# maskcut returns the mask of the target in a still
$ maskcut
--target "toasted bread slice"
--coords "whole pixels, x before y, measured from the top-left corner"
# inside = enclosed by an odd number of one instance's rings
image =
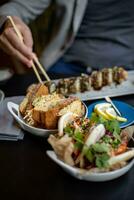
[[[42,95],[47,95],[48,93],[48,88],[42,84],[39,84],[35,85],[32,89],[31,91],[30,89],[26,96],[21,103],[19,107],[19,110],[23,117],[25,114],[27,109],[28,110],[29,110],[33,108],[32,101],[33,103],[34,98],[38,97]]]
[[[32,112],[32,118],[38,123],[42,126],[44,127],[45,126],[45,122],[46,114],[47,111],[52,109],[52,111],[55,107],[56,106],[65,100],[65,98],[60,96],[59,94],[54,93],[54,94],[38,97],[34,99],[33,104],[34,108]],[[51,121],[51,117],[50,115],[50,119]]]
[[[74,113],[79,116],[83,116],[84,112],[85,112],[84,107],[81,101],[79,99],[74,101],[73,102],[59,111],[58,115],[61,116],[67,113],[68,112],[70,112]]]
[[[62,99],[56,102],[58,103],[54,104],[50,103],[48,107],[39,106],[39,104],[35,106],[32,112],[32,116],[35,121],[39,123],[42,127],[49,129],[53,129],[57,128],[58,118],[59,120],[60,115],[64,114],[69,111],[71,111],[79,115],[80,117],[82,114],[82,104],[80,100],[76,100],[76,98],[70,98],[66,99]]]
[[[19,106],[19,110],[22,115],[23,117],[26,111],[26,108],[28,104],[29,100],[28,97],[25,97],[22,102],[21,102]]]
[[[54,108],[53,108],[49,110],[45,113],[45,119],[44,117],[43,122],[45,122],[45,127],[48,129],[52,129],[57,128],[58,121],[60,116],[67,113],[68,112],[72,112],[78,115],[79,116],[83,116],[84,112],[83,114],[83,107],[82,103],[78,100],[74,100],[72,99],[73,102],[69,102],[69,101],[62,103]],[[42,115],[43,116],[44,116],[43,112]]]
[[[33,100],[33,103],[32,103],[34,107],[38,107],[38,109],[42,109],[45,110],[49,108],[51,105],[51,107],[57,105],[57,103],[63,99],[65,99],[65,97],[62,97],[58,94],[54,93],[52,94],[44,95],[37,97]]]
[[[44,95],[48,95],[49,92],[47,87],[43,84],[39,84],[39,86],[35,92],[35,97],[41,96]]]

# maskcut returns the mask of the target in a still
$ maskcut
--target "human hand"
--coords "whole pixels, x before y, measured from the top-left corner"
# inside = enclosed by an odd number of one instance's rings
[[[19,18],[15,16],[12,16],[13,20],[17,28],[20,32],[22,36],[23,40],[23,43],[20,41],[14,29],[9,20],[7,20],[1,35],[0,36],[0,48],[9,55],[14,58],[17,59],[25,65],[29,67],[31,67],[31,65],[34,54],[32,53],[33,41],[31,32],[27,25]]]

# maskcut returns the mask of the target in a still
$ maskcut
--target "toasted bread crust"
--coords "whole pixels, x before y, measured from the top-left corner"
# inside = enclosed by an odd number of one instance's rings
[[[28,103],[28,99],[29,98],[25,97],[22,102],[21,102],[19,106],[19,110],[22,115],[23,117],[26,111],[26,108]]]
[[[66,98],[62,95],[56,94],[57,93],[49,94],[48,93],[48,88],[42,84],[37,84],[39,85],[33,85],[31,88],[30,87],[26,96],[21,103],[19,107],[20,111],[20,112],[23,116],[26,122],[31,125],[48,129],[56,129],[57,127],[59,117],[69,111],[77,114],[81,117],[82,107],[82,102],[78,99],[76,97],[72,97]]]
[[[39,88],[37,90],[35,94],[35,98],[36,97],[44,95],[48,95],[49,92],[47,87],[43,84],[39,84]]]
[[[26,111],[32,109],[33,107],[32,103],[34,99],[35,98],[39,96],[46,95],[48,94],[48,88],[42,84],[38,84],[36,85],[30,90],[28,92],[26,96],[21,103],[19,107],[19,110],[23,117],[25,115]]]
[[[75,99],[77,98],[69,98],[64,100],[62,98],[62,101],[60,103],[52,108],[50,108],[46,111],[44,111],[38,108],[39,107],[34,107],[32,113],[32,118],[43,127],[49,129],[53,129],[57,128],[58,118],[59,120],[60,114],[59,116],[60,111],[69,105],[74,102],[76,102],[76,103],[79,107],[78,109],[82,110],[81,109],[81,103],[78,104],[78,100]],[[73,113],[73,110],[72,111]]]

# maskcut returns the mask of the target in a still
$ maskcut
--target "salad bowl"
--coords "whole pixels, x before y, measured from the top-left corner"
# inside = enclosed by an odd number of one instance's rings
[[[111,121],[107,120],[99,122],[98,119],[102,119],[96,116],[89,119],[87,118],[80,118],[76,117],[73,122],[68,122],[65,126],[62,132],[58,132],[58,134],[49,136],[48,141],[52,147],[54,151],[48,151],[46,152],[48,156],[68,173],[77,178],[82,180],[93,181],[106,181],[114,179],[119,177],[128,172],[132,167],[134,163],[134,141],[133,137],[134,133],[134,126],[130,126],[124,129],[120,129],[119,123],[116,121]]]
[[[100,182],[109,181],[117,178],[125,174],[126,173],[133,167],[134,163],[134,159],[133,159],[125,166],[119,169],[113,171],[105,172],[90,172],[90,171],[74,167],[71,166],[67,164],[58,158],[54,151],[48,151],[46,152],[50,159],[52,160],[58,165],[66,172],[72,176],[78,179],[87,181]]]

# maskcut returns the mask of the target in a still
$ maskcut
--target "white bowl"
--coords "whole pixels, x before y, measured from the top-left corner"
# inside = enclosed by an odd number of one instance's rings
[[[28,131],[28,132],[38,136],[47,137],[48,137],[49,134],[53,134],[57,132],[59,130],[55,129],[51,129],[37,128],[29,125],[25,122],[21,116],[20,112],[19,111],[19,105],[12,102],[8,102],[7,105],[7,107],[9,111],[16,121],[19,123],[20,127],[26,131]],[[83,102],[83,104],[85,107],[85,117],[87,117],[88,109],[87,111],[87,107]]]
[[[71,175],[78,179],[87,181],[100,182],[112,180],[117,178],[123,175],[128,172],[130,168],[134,165],[134,159],[133,159],[125,166],[119,169],[113,171],[100,173],[91,172],[87,170],[80,169],[75,167],[73,167],[67,164],[59,159],[58,158],[54,151],[46,151],[47,155],[65,171]]]
[[[48,129],[38,128],[31,126],[26,123],[25,122],[21,116],[20,112],[19,111],[19,105],[12,102],[8,102],[7,105],[7,107],[9,111],[16,121],[19,123],[20,127],[26,131],[28,131],[28,132],[38,136],[47,137],[50,133],[52,134],[57,132],[57,129],[51,129],[53,130]]]

